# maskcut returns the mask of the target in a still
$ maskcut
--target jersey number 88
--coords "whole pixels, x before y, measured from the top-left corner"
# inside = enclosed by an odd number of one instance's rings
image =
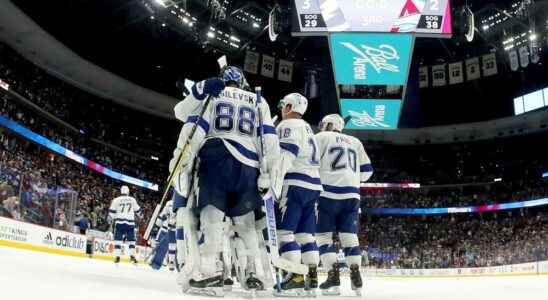
[[[234,130],[235,121],[237,124],[237,128],[239,133],[246,136],[254,136],[255,128],[255,110],[248,106],[243,105],[238,107],[226,102],[221,102],[216,104],[215,109],[215,115],[214,126],[216,131],[223,132],[230,132]],[[237,110],[237,116],[235,115]]]

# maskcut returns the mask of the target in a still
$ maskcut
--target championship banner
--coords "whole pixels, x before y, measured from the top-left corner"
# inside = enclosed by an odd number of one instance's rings
[[[414,37],[410,34],[355,33],[334,33],[329,36],[331,52],[335,71],[335,77],[337,85],[343,84],[356,85],[405,85],[408,77],[409,65],[411,59]]]
[[[496,57],[495,53],[491,53],[489,54],[483,55],[482,59],[483,65],[483,76],[486,77],[496,75],[498,72]]]
[[[453,63],[449,64],[449,84],[452,85],[462,83],[464,82],[463,66],[463,62],[455,62],[457,63]]]
[[[481,75],[480,72],[480,67],[479,58],[477,57],[473,57],[475,58],[467,59],[466,61],[467,81],[470,81],[479,79]]]
[[[442,65],[436,65],[432,66],[433,87],[438,87],[447,85],[446,80],[446,75],[445,64],[440,64]]]
[[[279,62],[278,75],[278,79],[282,81],[288,82],[292,82],[293,72],[293,62],[285,60],[280,59]]]
[[[424,67],[420,67],[419,70],[419,87],[422,88],[426,88],[430,85],[429,84],[428,67],[426,66]]]
[[[244,64],[244,71],[252,74],[256,74],[258,73],[259,61],[259,54],[255,52],[249,51],[247,51],[246,54]]]
[[[512,49],[509,53],[510,66],[512,71],[517,71],[519,68],[519,60],[517,52],[515,49]]]
[[[529,53],[528,46],[522,46],[524,47],[520,47],[518,51],[519,53],[519,58],[520,64],[522,68],[526,68],[529,64],[530,60],[529,59]]]
[[[398,122],[402,103],[402,101],[398,99],[391,100],[379,99],[340,99],[341,111],[343,118],[351,117],[345,128],[349,129],[364,130],[380,130],[397,129]]]
[[[274,57],[269,56],[267,55],[263,55],[261,73],[261,75],[266,77],[273,78],[274,78],[274,71],[275,61]]]

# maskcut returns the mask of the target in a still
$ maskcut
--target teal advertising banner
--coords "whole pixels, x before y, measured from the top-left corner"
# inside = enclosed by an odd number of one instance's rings
[[[330,43],[337,84],[352,85],[405,85],[407,80],[414,39],[411,34],[369,33],[332,33],[330,36]]]
[[[341,113],[344,118],[350,117],[345,128],[347,129],[362,130],[390,130],[397,129],[399,117],[401,109],[402,101],[398,99],[394,100],[376,99],[340,99],[341,109]]]

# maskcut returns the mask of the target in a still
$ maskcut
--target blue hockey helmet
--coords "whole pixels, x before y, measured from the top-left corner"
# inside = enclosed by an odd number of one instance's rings
[[[221,71],[220,78],[226,83],[224,84],[231,82],[235,83],[239,88],[244,88],[247,82],[244,76],[244,75],[243,71],[239,68],[234,66],[225,66]]]

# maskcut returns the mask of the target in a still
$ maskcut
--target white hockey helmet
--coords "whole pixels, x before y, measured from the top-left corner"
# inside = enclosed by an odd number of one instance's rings
[[[280,102],[279,106],[283,109],[286,105],[290,104],[292,107],[292,112],[295,112],[304,115],[306,111],[308,106],[308,102],[307,98],[302,95],[298,93],[293,93],[286,95]]]
[[[327,131],[330,124],[331,124],[331,128],[328,130],[333,131],[337,131],[341,132],[343,129],[345,125],[345,121],[344,120],[340,115],[336,114],[329,114],[331,115],[326,115],[322,120],[319,127],[321,131]]]
[[[129,195],[129,187],[125,185],[121,187],[121,194],[125,195]]]

